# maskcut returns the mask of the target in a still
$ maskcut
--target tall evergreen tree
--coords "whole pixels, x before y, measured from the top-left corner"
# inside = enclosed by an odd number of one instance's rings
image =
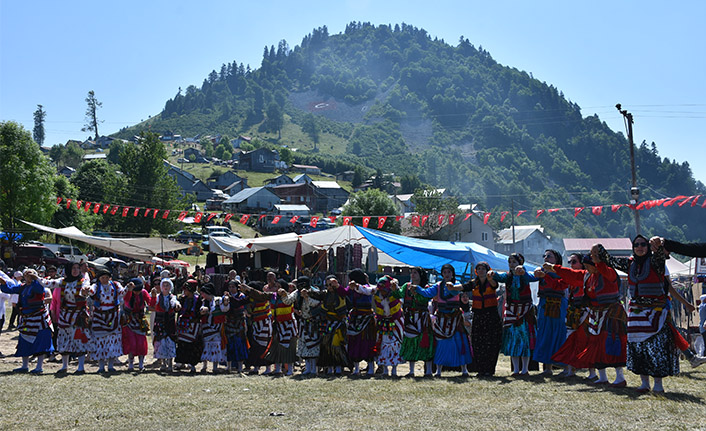
[[[98,127],[99,121],[97,117],[97,110],[102,106],[102,102],[98,101],[93,90],[90,90],[85,100],[87,104],[86,117],[86,123],[82,129],[82,131],[87,131],[95,133],[95,139],[97,140],[99,136]]]
[[[34,141],[38,143],[40,147],[44,144],[45,139],[45,135],[44,122],[46,117],[46,113],[43,109],[42,105],[38,103],[37,109],[34,113],[34,120],[33,137]]]

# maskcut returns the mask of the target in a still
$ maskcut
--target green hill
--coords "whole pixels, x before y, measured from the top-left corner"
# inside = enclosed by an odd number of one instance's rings
[[[253,71],[234,61],[210,73],[199,88],[192,85],[165,103],[164,111],[145,122],[115,134],[126,139],[148,127],[157,132],[193,136],[200,134],[249,135],[263,143],[298,148],[293,154],[295,162],[320,165],[329,174],[357,165],[401,176],[414,175],[426,184],[448,188],[463,203],[478,203],[488,211],[566,207],[627,203],[630,183],[629,148],[624,136],[609,129],[597,116],[583,117],[579,106],[567,100],[560,90],[523,71],[497,63],[488,52],[463,37],[454,45],[433,37],[423,30],[406,24],[392,26],[353,22],[341,34],[329,35],[326,26],[316,29],[291,50],[285,40],[264,50],[261,66]],[[705,185],[694,180],[689,165],[660,157],[655,144],[641,143],[636,152],[641,199],[657,199],[666,196],[706,194]],[[572,211],[557,212],[540,220],[552,234],[568,236],[628,236],[633,233],[631,211],[623,210],[598,216],[580,214],[574,219]],[[706,239],[706,226],[697,223],[701,207],[655,209],[643,212],[643,231],[681,239]],[[497,228],[509,224],[492,217]]]

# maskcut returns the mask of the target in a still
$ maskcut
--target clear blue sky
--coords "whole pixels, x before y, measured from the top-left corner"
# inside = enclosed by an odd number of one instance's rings
[[[704,54],[706,1],[686,1],[671,5],[664,2],[470,1],[270,1],[257,2],[207,1],[45,1],[0,0],[0,119],[18,121],[31,131],[36,104],[42,104],[46,112],[46,146],[65,142],[69,139],[85,139],[89,134],[80,130],[84,123],[87,91],[93,90],[103,105],[99,112],[101,134],[109,134],[159,113],[178,88],[201,84],[210,71],[234,60],[259,67],[264,46],[286,39],[291,48],[316,27],[327,25],[330,34],[342,32],[349,21],[361,21],[382,24],[406,23],[426,30],[430,35],[456,45],[461,35],[487,50],[500,63],[532,73],[534,77],[558,87],[567,98],[580,105],[584,115],[598,114],[613,130],[625,132],[622,118],[613,106],[618,102],[635,115],[635,143],[656,141],[661,156],[689,162],[696,177],[706,184],[706,152],[703,145],[706,128],[706,58]]]

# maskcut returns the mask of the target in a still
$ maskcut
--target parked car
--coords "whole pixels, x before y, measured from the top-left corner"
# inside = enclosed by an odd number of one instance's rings
[[[226,235],[217,235],[220,236],[227,236],[241,238],[242,236],[238,233],[234,232],[230,229],[226,227],[222,226],[206,226],[206,228],[207,236],[212,235],[215,233],[222,233]]]
[[[69,261],[78,263],[82,261],[89,261],[89,258],[77,247],[68,245],[58,244],[53,244],[45,243],[44,246],[48,248],[53,252],[59,257],[63,257],[69,260]]]
[[[15,248],[14,264],[16,267],[23,266],[40,265],[44,261],[45,265],[53,265],[57,267],[65,265],[69,263],[68,259],[61,257],[59,257],[47,247],[38,245],[20,245]]]
[[[175,234],[167,236],[168,238],[180,242],[185,243],[202,241],[207,239],[207,236],[197,233],[184,230],[180,230]]]

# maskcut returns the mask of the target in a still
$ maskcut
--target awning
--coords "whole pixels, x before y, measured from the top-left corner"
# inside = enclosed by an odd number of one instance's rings
[[[134,258],[140,260],[148,260],[154,256],[161,253],[180,250],[188,248],[188,245],[183,244],[163,238],[110,238],[87,235],[74,226],[58,229],[22,220],[25,223],[37,229],[76,240],[119,255]]]

